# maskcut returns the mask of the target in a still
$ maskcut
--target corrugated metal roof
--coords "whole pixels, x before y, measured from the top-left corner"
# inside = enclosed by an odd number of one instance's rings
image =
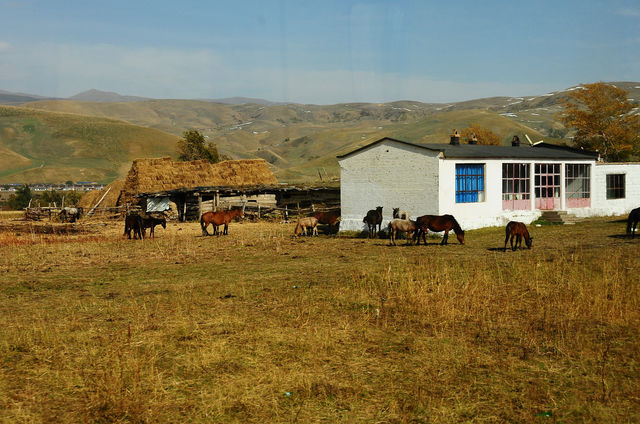
[[[546,147],[533,147],[523,146],[519,147],[505,146],[481,145],[474,145],[466,144],[454,145],[442,143],[413,143],[386,137],[337,157],[343,158],[357,152],[384,141],[391,141],[426,149],[433,151],[439,151],[443,153],[444,158],[470,158],[474,159],[487,158],[496,158],[543,159],[580,160],[596,160],[597,155],[592,152],[577,152],[576,149],[565,149],[560,146],[552,148]]]

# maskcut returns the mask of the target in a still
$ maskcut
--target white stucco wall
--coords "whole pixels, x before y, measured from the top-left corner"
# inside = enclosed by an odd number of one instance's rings
[[[392,208],[397,207],[408,212],[414,218],[419,215],[438,213],[439,152],[430,151],[390,140],[385,140],[339,160],[341,171],[341,231],[358,231],[365,230],[366,226],[362,221],[368,210],[374,209],[378,206],[383,206],[383,229],[392,217]]]
[[[598,216],[625,215],[629,213],[631,209],[640,207],[640,163],[603,163],[597,164],[593,167],[591,184],[592,198],[591,208],[585,209],[568,209],[569,212],[579,217]],[[625,174],[625,198],[619,199],[606,199],[606,174]]]
[[[627,214],[632,208],[640,207],[640,163],[597,164],[593,161],[579,161],[515,159],[484,159],[440,158],[440,153],[389,140],[385,140],[339,160],[341,171],[341,197],[342,215],[341,230],[366,230],[362,220],[368,210],[383,206],[384,226],[390,221],[394,206],[408,211],[413,218],[426,214],[453,214],[464,230],[493,226],[502,226],[512,220],[530,223],[539,217],[543,211],[535,209],[535,163],[560,164],[561,189],[561,204],[559,208],[579,217],[619,215]],[[530,163],[530,190],[531,210],[503,210],[502,205],[502,163]],[[471,203],[455,203],[455,172],[456,164],[485,164],[485,197],[483,201]],[[591,206],[583,208],[567,208],[565,188],[565,166],[567,164],[591,164]],[[625,174],[625,199],[606,199],[606,174]]]
[[[445,159],[440,161],[440,215],[449,214],[454,216],[463,229],[474,229],[493,226],[501,226],[513,220],[529,223],[540,216],[540,211],[533,210],[525,210],[511,211],[502,209],[502,163],[531,163],[531,174],[534,170],[534,161],[526,160],[480,159]],[[485,164],[485,200],[481,202],[467,203],[455,203],[455,172],[456,164]],[[533,178],[531,188],[531,197],[533,200]],[[545,163],[558,163],[551,161],[545,161]]]

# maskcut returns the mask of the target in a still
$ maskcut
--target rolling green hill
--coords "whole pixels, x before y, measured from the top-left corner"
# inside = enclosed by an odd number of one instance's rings
[[[154,129],[137,126],[124,121],[80,115],[56,113],[30,109],[6,106],[0,106],[0,182],[63,182],[68,180],[108,182],[126,173],[133,159],[142,157],[174,155],[177,137]]]
[[[434,104],[406,101],[376,104],[372,103],[354,103],[329,105],[275,104],[228,104],[191,100],[149,100],[118,102],[92,102],[68,100],[43,100],[25,103],[26,108],[0,108],[0,148],[6,149],[8,158],[0,161],[0,181],[38,180],[56,178],[65,180],[78,178],[105,181],[124,175],[133,158],[175,154],[175,140],[187,129],[198,129],[210,140],[215,142],[222,153],[234,158],[265,158],[281,181],[296,182],[317,179],[318,170],[332,178],[338,177],[339,171],[336,156],[385,136],[418,142],[447,142],[452,128],[462,129],[473,123],[490,129],[507,144],[514,134],[528,134],[533,141],[559,141],[569,133],[556,118],[562,108],[561,103],[575,87],[562,91],[527,97],[495,97],[448,104]],[[640,99],[640,84],[632,82],[614,83],[629,91],[631,99]]]

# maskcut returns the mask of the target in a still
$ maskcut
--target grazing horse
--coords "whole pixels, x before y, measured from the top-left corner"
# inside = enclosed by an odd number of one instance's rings
[[[428,230],[436,232],[444,231],[444,236],[441,245],[447,245],[449,231],[453,229],[460,244],[465,244],[464,233],[455,218],[451,215],[446,215],[425,215],[416,219],[416,223],[419,228],[414,237],[417,237],[417,244],[419,244],[420,234],[422,236],[424,244],[426,245],[426,234]]]
[[[393,219],[400,219],[407,220],[409,219],[409,215],[407,211],[400,211],[400,209],[398,208],[393,208],[393,216],[392,214]]]
[[[134,234],[134,240],[136,237],[141,240],[145,237],[144,236],[143,222],[142,217],[137,214],[128,214],[125,218],[125,227],[123,236],[128,236],[128,239],[131,239],[131,230]]]
[[[207,225],[212,224],[215,234],[219,235],[217,227],[220,225],[224,225],[223,235],[227,235],[229,222],[235,217],[244,218],[244,212],[242,208],[237,208],[225,211],[207,212],[202,215],[200,221],[203,236],[210,235],[207,230]]]
[[[151,238],[155,238],[154,229],[156,225],[161,225],[166,230],[166,218],[162,217],[158,218],[151,215],[144,215],[146,216],[141,216],[142,220],[142,232],[144,237],[146,229],[147,228],[151,229],[149,234]]]
[[[511,249],[514,251],[518,248],[518,245],[522,246],[522,239],[524,236],[525,243],[529,250],[532,246],[532,237],[530,237],[529,233],[524,223],[521,222],[511,221],[507,225],[505,230],[506,230],[505,244],[504,245],[503,251],[506,251],[507,241],[510,240]],[[514,245],[514,238],[516,239],[515,246]]]
[[[627,226],[626,231],[627,235],[631,234],[631,238],[633,239],[634,238],[637,225],[640,220],[640,206],[639,208],[633,209],[630,213],[627,220]]]
[[[317,227],[319,221],[316,217],[312,216],[310,217],[298,218],[297,224],[294,232],[294,236],[298,236],[302,232],[303,235],[308,236],[307,228],[312,228],[312,236],[318,236],[318,232]]]
[[[407,244],[409,244],[412,238],[412,234],[420,229],[415,222],[407,219],[393,219],[388,225],[388,231],[390,235],[391,244],[396,245],[395,241],[397,232],[407,232]]]
[[[340,217],[340,213],[339,209],[334,211],[320,212],[314,212],[311,216],[317,219],[319,224],[328,225],[330,229],[339,225]]]
[[[65,207],[60,211],[59,216],[60,221],[73,223],[77,220],[80,219],[83,213],[83,209],[80,207]]]
[[[383,207],[379,206],[374,210],[369,210],[366,215],[363,219],[363,223],[366,223],[368,226],[368,232],[369,238],[374,238],[376,235],[376,226],[378,227],[377,229],[378,233],[380,231],[383,217],[382,216],[382,211]]]

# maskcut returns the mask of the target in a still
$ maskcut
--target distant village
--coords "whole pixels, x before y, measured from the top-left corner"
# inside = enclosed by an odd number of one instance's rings
[[[93,182],[68,182],[63,184],[49,183],[38,183],[28,184],[29,188],[32,192],[69,191],[82,192],[86,192],[94,190],[102,190],[105,186],[104,184],[100,184]],[[9,184],[0,184],[0,208],[8,201],[11,196],[15,194],[17,190],[26,184],[20,183],[11,183]]]

